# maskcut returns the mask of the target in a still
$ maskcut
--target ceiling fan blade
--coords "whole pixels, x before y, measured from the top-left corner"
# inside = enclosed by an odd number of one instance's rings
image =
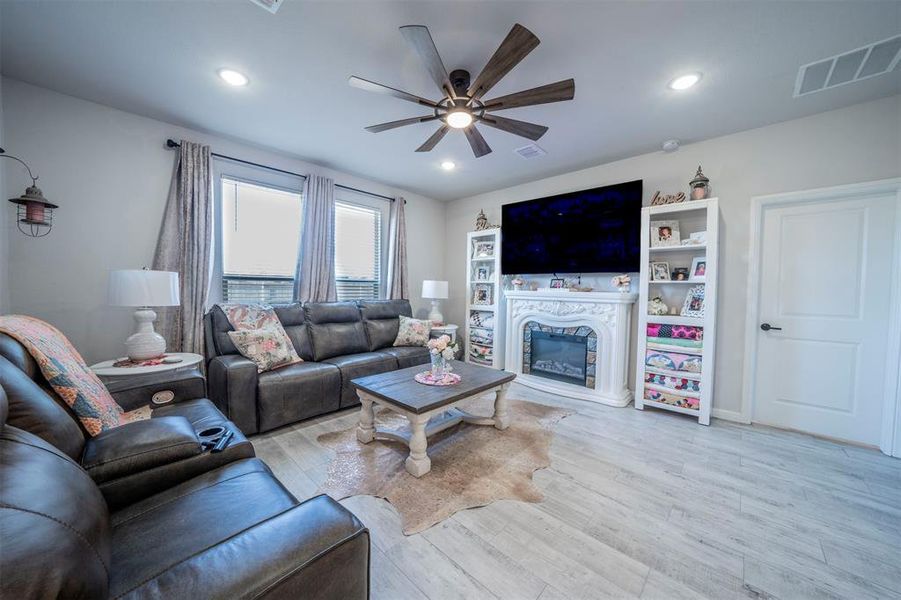
[[[423,62],[431,77],[444,94],[454,97],[453,88],[449,80],[448,74],[427,27],[419,25],[400,26],[400,30],[406,41]]]
[[[554,83],[492,99],[485,102],[485,110],[498,110],[571,100],[574,98],[575,88],[574,78]]]
[[[433,108],[437,107],[437,103],[431,101],[404,91],[393,88],[354,76],[351,76],[348,81],[351,86],[368,91],[388,95]]]
[[[439,129],[428,138],[420,147],[416,149],[416,152],[429,152],[439,143],[450,129],[448,125],[442,125]]]
[[[393,121],[366,127],[365,129],[370,132],[376,133],[400,127],[439,119],[438,117],[430,114],[429,116],[417,117]]]
[[[510,133],[536,141],[542,137],[548,131],[548,127],[514,119],[510,119],[494,115],[484,115],[479,119],[481,123]]]
[[[530,31],[519,24],[515,24],[476,79],[472,83],[467,93],[472,98],[479,99],[486,93],[539,44],[540,40]]]
[[[464,130],[464,133],[473,151],[476,158],[486,155],[492,151],[484,138],[474,125],[471,125]]]

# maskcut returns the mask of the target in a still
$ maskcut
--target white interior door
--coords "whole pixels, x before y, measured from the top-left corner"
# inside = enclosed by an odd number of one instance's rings
[[[858,196],[764,207],[760,250],[759,311],[753,421],[871,445],[880,444],[888,333],[896,212],[895,195]]]

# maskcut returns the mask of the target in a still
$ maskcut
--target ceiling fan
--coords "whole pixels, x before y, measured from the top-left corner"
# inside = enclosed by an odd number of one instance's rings
[[[393,121],[367,127],[367,131],[376,133],[408,125],[439,120],[442,125],[415,151],[430,152],[443,138],[451,128],[462,129],[477,159],[492,150],[474,124],[479,123],[532,140],[538,140],[548,131],[547,127],[523,121],[497,116],[496,111],[573,99],[575,89],[574,78],[487,100],[482,97],[541,42],[532,32],[516,23],[478,76],[471,82],[469,71],[458,69],[448,74],[427,27],[416,25],[399,27],[407,42],[420,58],[434,81],[444,95],[439,101],[432,101],[413,94],[354,76],[349,78],[349,84],[360,89],[388,95],[431,108],[434,114]]]

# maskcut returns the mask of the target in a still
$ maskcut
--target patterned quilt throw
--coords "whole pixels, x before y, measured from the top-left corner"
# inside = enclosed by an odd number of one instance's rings
[[[72,409],[88,433],[92,436],[140,417],[138,411],[127,413],[119,406],[99,379],[88,367],[81,356],[62,333],[50,324],[32,317],[19,315],[0,316],[0,331],[16,339],[26,348],[37,363],[44,377],[54,390]]]

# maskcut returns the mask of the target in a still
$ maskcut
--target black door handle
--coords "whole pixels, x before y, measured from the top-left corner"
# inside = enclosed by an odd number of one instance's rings
[[[783,329],[780,327],[776,327],[772,326],[768,323],[764,323],[760,325],[760,329],[764,331],[776,330],[780,331]]]

